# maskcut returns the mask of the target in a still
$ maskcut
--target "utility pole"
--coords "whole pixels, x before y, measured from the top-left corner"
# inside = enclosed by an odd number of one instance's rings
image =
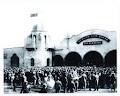
[[[66,37],[67,41],[67,48],[69,51],[69,41],[70,37],[67,33],[67,39]]]

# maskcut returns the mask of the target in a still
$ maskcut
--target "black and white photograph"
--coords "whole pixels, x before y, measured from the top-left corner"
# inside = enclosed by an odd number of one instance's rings
[[[13,0],[9,1],[5,0],[0,5],[1,16],[0,17],[1,24],[4,24],[1,27],[3,40],[2,41],[2,54],[1,52],[3,64],[2,66],[3,80],[2,88],[3,90],[3,94],[44,94],[49,94],[54,93],[59,95],[60,93],[64,94],[93,93],[112,93],[116,94],[118,91],[118,66],[118,52],[119,48],[118,39],[119,31],[118,31],[120,11],[118,0],[59,0],[43,0],[45,1],[39,0],[19,0],[17,1]]]

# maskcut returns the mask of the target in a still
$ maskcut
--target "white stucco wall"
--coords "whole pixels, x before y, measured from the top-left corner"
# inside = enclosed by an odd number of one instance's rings
[[[4,59],[4,67],[6,68],[7,66],[7,68],[11,66],[11,57],[12,57],[14,53],[19,57],[19,67],[23,67],[24,62],[23,64],[24,61],[23,56],[24,58],[24,48],[22,47],[16,47],[12,48],[5,48],[4,50],[4,54],[7,54],[7,59]]]
[[[35,66],[35,67],[39,66],[39,67],[43,66],[47,66],[47,58],[51,59],[50,60],[50,65],[52,62],[52,57],[51,52],[47,51],[47,49],[49,46],[49,37],[47,33],[48,32],[43,32],[39,31],[39,28],[37,32],[37,29],[36,32],[31,32],[32,35],[36,35],[36,45],[35,45],[37,49],[33,51],[28,51],[25,47],[24,57],[24,66],[29,67],[31,67],[31,58],[34,58]],[[25,38],[25,45],[26,47],[27,42]],[[45,35],[46,37],[46,41],[45,40]],[[40,36],[40,41],[39,39]],[[29,38],[28,36],[27,38]],[[45,45],[45,41],[46,43]]]

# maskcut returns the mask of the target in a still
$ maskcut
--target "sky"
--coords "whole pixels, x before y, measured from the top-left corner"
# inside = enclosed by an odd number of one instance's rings
[[[120,14],[119,4],[118,0],[1,0],[0,3],[0,23],[1,27],[0,28],[2,34],[1,36],[1,40],[5,42],[2,45],[3,48],[16,47],[20,47],[24,46],[24,40],[30,33],[32,29],[33,25],[38,24],[38,26],[42,26],[43,29],[48,32],[48,33],[52,39],[52,42],[57,44],[61,41],[69,34],[69,36],[70,36],[78,34],[83,31],[91,29],[101,29],[109,31],[116,31],[118,30],[119,22],[119,12]],[[33,13],[38,13],[38,17],[32,17],[31,19],[30,14],[32,14]]]

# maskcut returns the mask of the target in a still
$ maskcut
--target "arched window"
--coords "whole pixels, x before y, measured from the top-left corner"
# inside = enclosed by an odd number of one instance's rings
[[[47,66],[50,66],[50,58],[47,58]]]
[[[41,41],[41,36],[39,32],[39,41]]]
[[[7,55],[8,54],[4,53],[4,59],[7,59]]]
[[[36,35],[32,36],[34,37],[35,43],[36,45]]]
[[[31,58],[31,66],[34,66],[34,58]]]

